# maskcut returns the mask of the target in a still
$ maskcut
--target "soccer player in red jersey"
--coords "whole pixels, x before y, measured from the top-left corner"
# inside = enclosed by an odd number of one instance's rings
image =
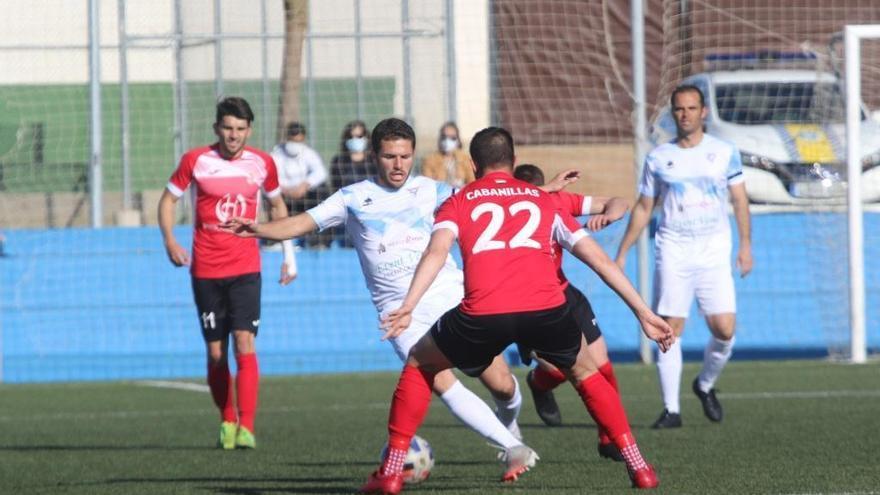
[[[386,337],[394,337],[410,325],[412,311],[443,265],[452,245],[458,237],[464,266],[465,296],[460,305],[444,314],[412,349],[394,394],[389,415],[389,447],[381,466],[360,490],[367,493],[398,493],[402,488],[401,472],[410,440],[423,420],[431,398],[430,384],[438,371],[455,367],[475,377],[508,345],[515,343],[534,350],[537,355],[558,367],[571,379],[597,423],[606,429],[624,457],[633,486],[650,489],[658,484],[653,468],[644,461],[634,440],[617,393],[597,369],[586,350],[581,349],[582,334],[573,317],[557,275],[552,248],[554,239],[596,271],[630,306],[647,336],[665,350],[672,336],[671,328],[650,310],[620,270],[569,214],[558,209],[551,197],[536,187],[513,178],[514,152],[512,136],[504,129],[491,127],[478,132],[471,141],[470,150],[478,179],[447,200],[437,212],[431,240],[420,262],[402,306],[385,318]],[[503,452],[507,464],[502,481],[514,481],[534,464],[538,457],[533,450],[523,445]]]
[[[213,399],[222,416],[218,446],[224,449],[255,448],[254,421],[257,407],[259,371],[255,348],[255,339],[260,321],[261,268],[259,248],[256,239],[244,239],[220,230],[218,226],[234,216],[256,219],[261,187],[270,201],[272,219],[287,217],[287,210],[281,195],[276,167],[270,155],[246,145],[254,115],[247,101],[241,98],[229,97],[217,103],[214,130],[219,140],[211,145],[193,149],[183,155],[159,202],[158,217],[168,257],[175,266],[191,265],[192,286],[207,351],[207,379]],[[175,238],[173,230],[175,205],[190,183],[195,187],[195,213],[192,259]],[[284,245],[285,257],[279,282],[283,285],[290,283],[295,276],[292,244]],[[238,372],[234,384],[229,369],[227,356],[231,333]]]
[[[616,378],[608,354],[605,342],[590,303],[584,294],[569,283],[562,270],[562,247],[555,243],[554,250],[558,275],[578,326],[584,334],[585,344],[599,371],[614,389],[618,390]],[[591,215],[585,226],[591,231],[597,231],[622,218],[629,209],[629,203],[621,197],[587,196],[561,191],[550,194],[558,207],[574,216]],[[567,380],[563,372],[543,359],[537,358],[538,365],[527,374],[527,382],[532,393],[536,409],[540,418],[549,426],[561,426],[561,415],[552,390]],[[543,171],[537,166],[530,164],[520,164],[514,170],[514,177],[537,186],[542,186],[545,181]],[[618,461],[624,460],[606,431],[601,426],[598,430],[599,439],[598,450],[600,456]],[[520,349],[523,359],[528,365],[531,355],[530,350]]]

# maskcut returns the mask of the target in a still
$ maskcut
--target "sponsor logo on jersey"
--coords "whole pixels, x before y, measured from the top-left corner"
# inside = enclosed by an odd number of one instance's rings
[[[368,197],[362,202],[362,207],[365,207],[371,205],[373,202],[372,198]]]
[[[409,188],[407,189],[410,194],[415,195],[418,191],[419,187],[412,187],[414,188]]]
[[[260,323],[260,319],[257,319],[252,321],[252,325],[255,327],[258,327]]]
[[[243,194],[236,194],[234,198],[231,193],[227,193],[215,204],[215,213],[220,223],[226,222],[228,220],[233,217],[245,216],[247,209],[247,204]]]
[[[716,154],[714,153],[708,153],[706,156],[707,160],[710,162],[714,162],[716,158]]]
[[[670,169],[674,167],[674,162],[670,160],[666,164],[666,168],[668,168]]]

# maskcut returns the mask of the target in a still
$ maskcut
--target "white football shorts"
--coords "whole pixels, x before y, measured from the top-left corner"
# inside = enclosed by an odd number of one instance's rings
[[[656,236],[655,247],[656,263],[653,288],[653,307],[655,312],[661,316],[686,318],[689,314],[692,302],[696,298],[700,312],[705,316],[736,312],[735,290],[731,262],[731,241],[729,231],[712,236],[669,239],[660,235]]]
[[[464,296],[462,284],[454,284],[439,288],[432,287],[423,297],[412,314],[412,320],[410,326],[396,338],[390,339],[391,344],[399,358],[405,362],[411,349],[424,334],[428,332],[435,322],[445,313],[459,304]],[[390,308],[397,308],[400,304],[391,304]]]

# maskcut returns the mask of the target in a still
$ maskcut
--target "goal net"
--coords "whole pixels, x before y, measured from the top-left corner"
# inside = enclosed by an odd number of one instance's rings
[[[156,205],[168,178],[184,150],[213,142],[214,103],[222,96],[245,96],[257,115],[249,145],[269,150],[284,140],[285,125],[296,120],[306,127],[306,142],[322,156],[328,180],[295,208],[306,208],[359,177],[348,163],[362,159],[346,147],[348,123],[363,121],[366,131],[387,115],[406,118],[417,130],[417,171],[437,146],[442,123],[456,121],[465,149],[473,133],[489,125],[503,125],[515,135],[518,162],[540,165],[548,177],[569,166],[583,171],[574,192],[635,199],[634,93],[630,4],[605,0],[323,0],[191,0],[127,1],[99,0],[101,118],[102,228],[92,230],[88,2],[74,2],[65,13],[39,3],[8,10],[9,26],[0,37],[0,132],[0,380],[15,381],[201,376],[203,350],[187,272],[168,264],[156,224]],[[846,191],[851,180],[845,170],[843,27],[847,24],[880,22],[880,10],[868,0],[794,0],[780,4],[726,0],[647,0],[644,5],[649,147],[668,138],[674,127],[666,108],[670,92],[684,80],[704,88],[712,113],[706,129],[741,148],[752,201],[755,273],[738,281],[738,356],[845,355],[849,345]],[[263,312],[259,345],[262,365],[267,374],[395,369],[400,363],[377,332],[376,317],[353,250],[340,230],[303,240],[298,253],[300,276],[290,288],[275,285],[281,255],[267,245],[263,251]],[[880,319],[876,279],[880,159],[880,41],[864,40],[861,55],[863,187],[866,198],[864,257],[867,289],[867,346],[880,349]],[[617,297],[586,269],[567,258],[565,268],[572,281],[590,296],[615,359],[637,359],[638,335],[633,318]],[[707,332],[695,309],[682,344],[690,356],[702,352]],[[187,247],[191,241],[191,210],[185,199],[178,211],[177,239]],[[594,236],[614,256],[625,224],[618,223]],[[626,266],[631,280],[637,280],[635,249]]]

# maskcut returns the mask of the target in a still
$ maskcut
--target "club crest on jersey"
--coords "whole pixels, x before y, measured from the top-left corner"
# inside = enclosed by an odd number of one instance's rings
[[[245,198],[240,194],[236,194],[234,198],[231,193],[227,193],[215,204],[215,212],[216,216],[221,223],[225,222],[231,218],[236,217],[245,216],[247,209],[247,204]]]
[[[716,154],[714,153],[708,153],[706,156],[707,160],[710,162],[714,162],[716,157]]]
[[[386,248],[384,244],[382,243],[380,243],[379,246],[378,251],[380,254],[386,252]]]

